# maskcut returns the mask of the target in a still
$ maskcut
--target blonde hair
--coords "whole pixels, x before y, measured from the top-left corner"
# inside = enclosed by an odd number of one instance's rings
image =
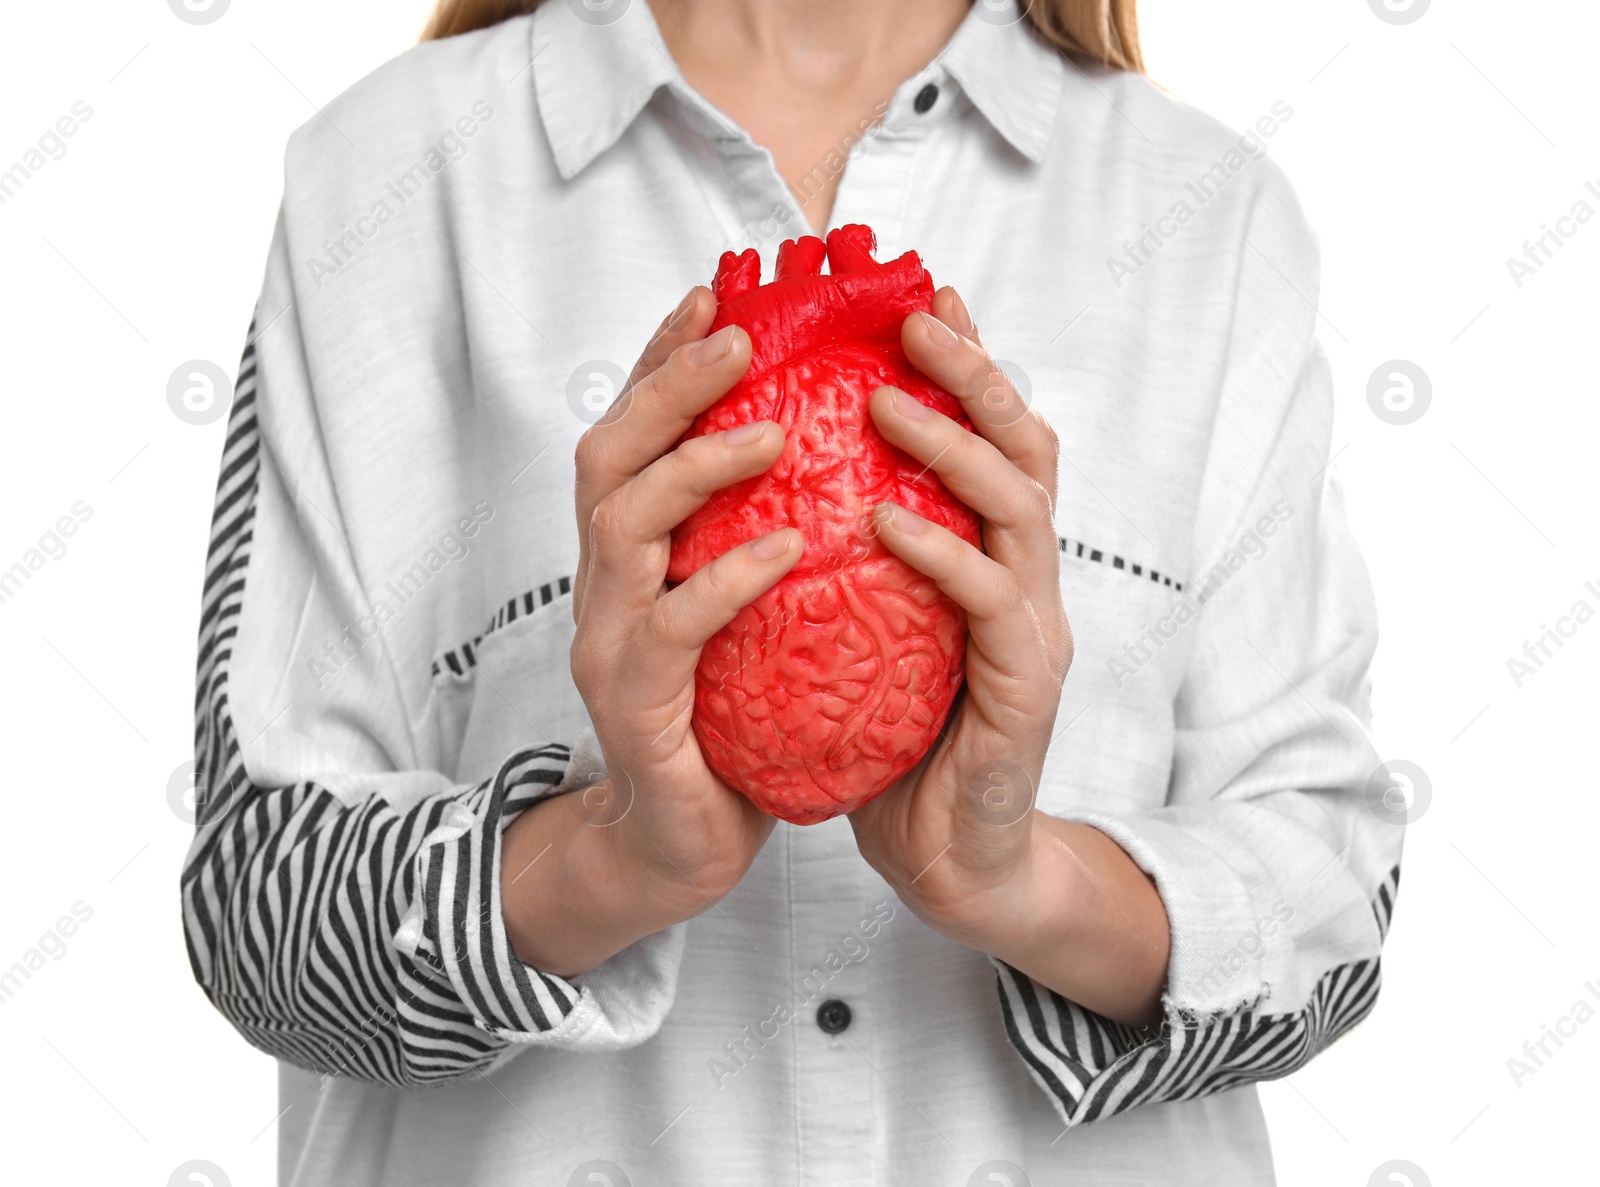
[[[1144,72],[1137,31],[1136,0],[1022,0],[1028,22],[1051,44],[1065,55],[1087,59],[1118,69]],[[532,11],[542,0],[438,0],[423,34],[423,40],[443,38],[484,28]]]

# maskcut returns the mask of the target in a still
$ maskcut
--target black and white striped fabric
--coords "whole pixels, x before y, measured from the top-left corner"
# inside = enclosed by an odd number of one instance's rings
[[[1114,569],[1129,573],[1133,576],[1146,578],[1151,582],[1182,592],[1184,586],[1181,580],[1175,580],[1170,572],[1164,573],[1095,545],[1063,536],[1057,536],[1058,550],[1062,555],[1109,566]]]
[[[313,782],[270,788],[251,781],[229,708],[229,669],[247,581],[262,449],[256,415],[255,322],[236,386],[222,461],[204,583],[196,694],[196,831],[182,874],[184,927],[193,974],[215,1007],[256,1047],[311,1071],[401,1086],[424,1086],[483,1072],[520,1037],[553,1030],[577,1005],[581,992],[570,983],[527,966],[511,952],[500,912],[500,834],[511,818],[557,788],[570,758],[566,745],[541,745],[512,755],[491,780],[422,799],[401,811],[378,796],[350,804]]]
[[[1381,982],[1379,958],[1339,965],[1321,976],[1302,1010],[1274,1015],[1246,1008],[1231,1013],[1173,1023],[1171,1015],[1154,1038],[1142,1039],[1134,1029],[1077,1006],[998,959],[994,963],[1006,1033],[1028,1066],[1031,1076],[1056,1102],[1069,1128],[1145,1104],[1196,1099],[1252,1082],[1287,1077],[1363,1019],[1375,1005]],[[1401,873],[1397,864],[1384,880],[1371,904],[1381,937],[1387,935]]]
[[[436,678],[448,674],[449,678],[459,681],[470,679],[477,662],[477,649],[486,637],[521,618],[526,618],[572,592],[573,578],[569,575],[562,575],[554,582],[546,582],[536,589],[526,591],[509,599],[496,613],[482,632],[472,639],[442,653],[432,661],[432,676]]]

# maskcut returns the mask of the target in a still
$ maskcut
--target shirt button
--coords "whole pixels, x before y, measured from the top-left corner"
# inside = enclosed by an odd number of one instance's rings
[[[817,1013],[817,1022],[821,1030],[830,1035],[839,1034],[849,1027],[852,1020],[852,1011],[844,1001],[837,999],[828,999],[819,1006]]]
[[[939,87],[933,83],[929,83],[920,90],[914,99],[914,110],[919,114],[924,114],[932,108],[936,102],[939,94]]]

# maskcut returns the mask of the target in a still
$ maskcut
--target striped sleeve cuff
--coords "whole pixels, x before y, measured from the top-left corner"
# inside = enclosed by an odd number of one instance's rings
[[[539,752],[525,752],[510,759],[493,779],[456,803],[439,827],[425,838],[415,858],[419,896],[396,932],[396,949],[448,985],[476,1028],[510,1046],[492,1061],[497,1065],[522,1046],[537,1045],[598,1051],[626,1049],[656,1033],[672,1005],[685,934],[681,924],[639,941],[581,977],[569,979],[539,970],[517,957],[503,921],[500,874],[502,833],[512,819],[545,797],[578,789],[572,773],[596,770],[599,757],[592,730],[584,730],[558,783],[538,760]]]
[[[1215,919],[1250,910],[1244,904],[1219,904],[1214,894],[1182,897],[1161,886],[1173,927],[1173,970],[1163,1001],[1165,1018],[1158,1030],[1137,1031],[1080,1006],[992,956],[1006,1035],[1069,1129],[1145,1104],[1196,1099],[1249,1083],[1289,1075],[1363,1019],[1375,1005],[1380,985],[1380,962],[1376,950],[1345,949],[1348,959],[1330,959],[1325,928],[1296,933],[1286,920],[1282,934],[1262,941],[1264,914],[1240,932]],[[1387,931],[1400,877],[1397,864],[1373,893],[1365,932],[1380,944]],[[1148,849],[1117,836],[1147,871],[1165,864]],[[1309,972],[1286,966],[1316,963]]]

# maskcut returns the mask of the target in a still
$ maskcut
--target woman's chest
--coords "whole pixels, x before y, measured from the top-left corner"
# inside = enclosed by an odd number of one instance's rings
[[[881,259],[916,249],[938,284],[955,284],[971,309],[999,369],[1056,431],[1061,444],[1056,514],[1061,581],[1076,647],[1039,796],[1049,811],[1085,802],[1116,810],[1159,804],[1165,795],[1172,747],[1172,707],[1197,609],[1190,586],[1193,527],[1226,331],[1224,326],[1193,333],[1180,360],[1162,344],[1174,298],[1156,283],[1119,301],[1108,298],[1095,244],[1115,226],[1113,217],[1089,210],[1066,232],[1035,190],[1015,179],[989,178],[1006,217],[953,219],[925,200],[929,165],[913,154],[898,182],[870,175],[888,160],[874,147],[842,186],[837,218],[876,219]],[[703,153],[686,158],[651,152],[597,161],[571,195],[542,204],[537,227],[502,213],[466,221],[497,228],[494,275],[463,273],[464,324],[473,375],[473,467],[500,480],[500,520],[486,548],[474,619],[494,628],[439,642],[438,670],[458,713],[471,712],[460,777],[478,777],[543,716],[562,729],[585,716],[566,669],[573,628],[569,593],[579,556],[573,456],[578,442],[617,397],[651,335],[691,284],[708,283],[721,251],[756,246],[770,277],[778,243],[806,229],[777,186],[770,163]],[[943,163],[953,209],[969,198]],[[971,391],[997,379],[981,374]]]

